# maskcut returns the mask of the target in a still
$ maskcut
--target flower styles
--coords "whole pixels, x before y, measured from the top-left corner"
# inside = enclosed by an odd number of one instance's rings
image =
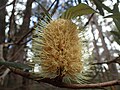
[[[39,64],[40,66],[40,71],[36,73],[41,77],[44,78],[48,78],[53,79],[60,76],[61,78],[62,76],[62,82],[67,83],[88,83],[89,79],[90,81],[92,76],[93,78],[94,71],[93,69],[90,69],[94,67],[90,65],[85,66],[87,65],[83,64],[86,62],[83,54],[84,49],[84,45],[81,38],[77,35],[79,35],[79,31],[77,30],[77,26],[71,20],[65,19],[60,19],[62,18],[55,20],[50,20],[50,22],[41,23],[37,26],[33,35],[32,47],[34,56],[32,64]],[[89,67],[87,70],[84,68]],[[84,58],[84,62],[83,60]]]

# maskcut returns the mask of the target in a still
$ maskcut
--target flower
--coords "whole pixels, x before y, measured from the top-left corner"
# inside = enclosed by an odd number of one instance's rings
[[[33,42],[33,53],[34,51],[33,63],[38,64],[41,66],[41,70],[42,71],[38,72],[41,77],[46,78],[55,78],[58,76],[64,77],[62,81],[66,83],[81,83],[81,81],[84,82],[81,80],[81,76],[82,78],[87,80],[87,76],[85,77],[82,76],[82,74],[87,73],[85,72],[83,67],[82,56],[83,56],[82,51],[83,50],[82,45],[83,47],[82,41],[80,37],[78,37],[79,33],[77,29],[77,26],[71,20],[65,19],[59,19],[55,20],[52,20],[49,22],[42,24],[38,25],[35,32],[34,31]],[[84,73],[82,72],[84,71]]]

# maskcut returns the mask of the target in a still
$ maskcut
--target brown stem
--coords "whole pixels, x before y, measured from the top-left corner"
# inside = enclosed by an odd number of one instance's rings
[[[114,80],[106,82],[91,84],[66,84],[62,82],[60,82],[56,79],[58,78],[51,79],[47,78],[41,79],[39,76],[38,78],[36,74],[36,76],[30,73],[21,71],[22,70],[18,70],[11,68],[11,71],[24,77],[34,80],[38,82],[42,82],[50,84],[58,87],[63,88],[77,89],[81,89],[96,88],[100,88],[112,86],[116,85],[120,85],[120,80]]]

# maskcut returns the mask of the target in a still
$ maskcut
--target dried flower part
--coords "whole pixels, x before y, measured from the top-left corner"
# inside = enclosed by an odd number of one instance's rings
[[[43,77],[55,78],[55,77],[60,75],[63,76],[68,76],[74,79],[76,74],[81,72],[82,68],[82,62],[81,60],[82,56],[82,52],[81,54],[82,47],[80,39],[78,36],[77,26],[69,20],[60,19],[56,19],[58,20],[52,21],[48,24],[47,24],[45,28],[43,28],[42,37],[42,41],[40,41],[44,44],[40,47],[41,49],[39,54],[40,58],[40,62],[42,70]]]

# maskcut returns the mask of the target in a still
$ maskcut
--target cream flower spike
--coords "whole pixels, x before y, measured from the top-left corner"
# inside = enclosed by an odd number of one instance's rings
[[[53,20],[48,17],[47,17],[43,20],[42,20],[36,28],[33,34],[32,46],[33,54],[34,54],[33,59],[33,63],[32,61],[33,66],[36,64],[40,65],[40,71],[35,74],[37,74],[41,77],[46,78],[51,78],[62,77],[62,82],[67,83],[87,83],[88,79],[89,81],[93,75],[94,71],[90,68],[92,67],[91,65],[87,65],[88,68],[89,66],[89,69],[85,70],[84,66],[85,68],[83,53],[84,48],[82,40],[78,35],[79,35],[76,24],[73,23],[72,20],[68,19],[60,18],[56,20]],[[65,14],[64,16],[66,17]]]

